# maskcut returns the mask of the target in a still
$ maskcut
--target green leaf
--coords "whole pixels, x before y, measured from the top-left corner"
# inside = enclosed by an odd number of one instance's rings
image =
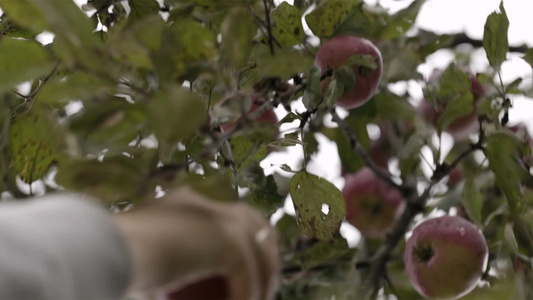
[[[100,78],[92,76],[86,73],[78,72],[69,74],[66,78],[59,78],[55,80],[51,80],[41,88],[37,96],[38,101],[51,104],[57,101],[64,100],[85,99],[89,97],[95,97],[103,95],[107,93],[112,93],[113,89],[112,85],[108,82],[103,80]]]
[[[244,114],[251,111],[252,107],[252,101],[250,95],[246,93],[238,92],[226,97],[220,101],[213,107],[212,112],[212,116],[215,121],[219,123],[225,124],[227,123],[231,124],[234,122]]]
[[[364,67],[368,68],[372,70],[376,70],[377,69],[379,65],[378,58],[375,57],[371,55],[361,54],[357,54],[359,55],[353,55],[348,59],[344,65],[348,65],[347,66],[351,65],[355,65]]]
[[[76,5],[73,1],[51,1],[31,0],[31,3],[42,11],[48,28],[55,36],[53,46],[56,54],[62,58],[63,62],[71,66],[75,64],[81,64],[92,69],[102,69],[106,67],[104,61],[105,55],[101,52],[95,50],[100,44],[96,36],[91,33],[95,30],[95,25]]]
[[[302,43],[305,39],[305,35],[301,20],[301,16],[298,9],[284,1],[272,11],[271,18],[273,22],[272,30],[272,34],[281,45],[283,47],[290,47]]]
[[[304,171],[300,171],[291,179],[290,186],[290,194],[292,198],[297,215],[297,220],[301,230],[307,235],[325,241],[331,240],[337,235],[342,221],[345,215],[345,206],[344,199],[341,192],[332,184],[326,180]],[[329,205],[329,212],[325,215],[322,211],[323,204]]]
[[[83,110],[71,116],[69,128],[79,136],[81,144],[92,149],[112,149],[127,145],[138,136],[141,131],[146,127],[146,112],[143,107],[137,104],[130,104],[124,99],[119,97],[115,97],[102,104],[103,103],[86,102]]]
[[[334,139],[337,145],[338,154],[345,172],[350,173],[354,173],[366,164],[364,160],[358,155],[354,151],[348,139],[340,128],[336,128]],[[370,148],[370,139],[368,135],[367,126],[369,122],[369,118],[359,115],[356,110],[352,110],[349,116],[345,118],[345,122],[349,125],[350,129],[354,132],[358,141],[366,151]]]
[[[341,238],[332,240],[334,242],[326,242],[322,241],[318,242],[296,256],[296,260],[300,261],[304,270],[308,270],[325,263],[333,261],[340,258],[350,252],[354,252],[354,250],[350,249],[345,239]]]
[[[2,38],[0,41],[0,91],[6,89],[13,88],[16,84],[42,76],[50,72],[54,65],[48,54],[40,44],[34,41],[8,38]]]
[[[326,90],[324,104],[328,107],[332,107],[342,95],[344,92],[345,88],[342,82],[338,82],[337,79],[334,79],[330,81]]]
[[[303,103],[308,110],[312,110],[316,108],[320,104],[322,100],[322,91],[320,77],[320,71],[321,73],[320,67],[314,65],[309,69],[308,82],[304,91],[303,99]]]
[[[278,233],[279,241],[280,253],[286,253],[290,251],[293,251],[298,241],[298,239],[301,235],[301,232],[294,217],[286,214],[276,223],[276,229]]]
[[[269,144],[270,145],[285,147],[288,147],[297,145],[301,145],[305,144],[299,139],[299,131],[293,131],[295,132],[285,134],[283,138],[275,140],[274,142]]]
[[[503,133],[497,133],[491,135],[486,138],[485,154],[489,162],[490,169],[494,172],[497,186],[500,188],[507,198],[511,214],[517,215],[522,204],[522,198],[521,187],[524,179],[530,176],[520,159],[520,141],[513,136]]]
[[[441,133],[444,130],[456,119],[469,114],[473,112],[473,97],[471,93],[465,93],[459,98],[452,101],[448,102],[445,109],[443,113],[440,117],[438,123],[438,128]]]
[[[383,65],[383,73],[381,82],[395,82],[403,80],[422,79],[422,76],[417,71],[417,67],[424,62],[424,58],[419,53],[420,49],[418,43],[409,42],[409,43],[400,45],[397,43],[390,40],[380,42],[380,48],[384,62],[388,62]]]
[[[501,65],[506,59],[506,55],[509,49],[508,38],[508,32],[509,22],[502,1],[500,5],[500,13],[494,12],[490,14],[487,18],[484,29],[483,44],[485,50],[490,64],[496,71],[499,71]]]
[[[415,117],[416,113],[413,107],[405,98],[389,92],[382,92],[373,96],[373,101],[376,105],[377,117],[385,121],[388,120],[411,120]]]
[[[317,153],[319,148],[319,144],[315,136],[316,135],[311,132],[304,134],[303,141],[308,159],[310,159],[313,154]]]
[[[508,84],[505,88],[505,93],[508,94],[521,94],[522,92],[519,87],[523,80],[523,78],[517,78],[512,82]]]
[[[349,35],[353,35],[363,37],[370,37],[375,26],[366,13],[363,8],[364,3],[358,0],[352,0],[353,6],[344,20],[335,30],[332,36]]]
[[[238,186],[243,187],[247,187],[251,189],[255,189],[260,188],[266,185],[266,177],[263,168],[259,165],[259,161],[255,160],[252,160],[240,169],[237,173],[235,177],[235,182]]]
[[[170,144],[181,141],[190,136],[199,128],[206,123],[207,115],[206,108],[201,97],[197,94],[189,92],[189,90],[185,88],[174,86],[169,87],[156,93],[152,98],[147,108],[149,118],[156,137]]]
[[[152,59],[157,70],[161,81],[173,81],[178,78],[196,76],[198,72],[208,67],[209,62],[213,61],[219,57],[216,51],[216,41],[213,32],[206,28],[196,21],[189,19],[185,19],[178,22],[170,24],[164,29],[161,41],[161,46],[158,52],[152,53]]]
[[[280,124],[286,123],[290,123],[296,120],[302,120],[302,118],[298,115],[292,112],[289,112],[280,122]]]
[[[531,48],[526,51],[524,56],[522,58],[529,64],[533,67],[533,48]]]
[[[321,38],[326,38],[331,37],[335,30],[346,18],[351,9],[358,1],[330,0],[331,1],[324,2],[312,12],[306,15],[305,19],[309,27],[315,35]]]
[[[206,175],[193,174],[184,172],[179,175],[175,182],[178,184],[185,184],[189,185],[199,193],[211,199],[230,202],[237,201],[238,197],[230,179],[227,175],[218,173]]]
[[[504,234],[504,239],[505,243],[509,249],[513,254],[517,254],[518,250],[518,246],[513,230],[513,226],[510,222],[505,225]]]
[[[397,12],[396,14],[392,15],[382,35],[382,39],[392,39],[405,34],[413,25],[415,21],[420,9],[425,2],[425,0],[415,0],[406,8]]]
[[[160,8],[158,2],[155,0],[127,0],[131,10],[128,16],[128,22],[135,21],[139,20],[151,15],[158,14]]]
[[[283,79],[288,79],[297,74],[304,73],[309,70],[309,66],[313,66],[313,59],[300,51],[291,49],[281,49],[277,51],[275,56],[271,56],[270,54],[266,54],[260,57],[256,60],[257,65],[257,69],[262,77],[280,77]]]
[[[256,34],[257,28],[249,11],[244,8],[235,8],[228,13],[221,25],[222,45],[221,43],[222,53],[232,66],[237,67],[242,67],[246,65],[251,51],[253,37]]]
[[[35,4],[33,0],[19,0],[15,1],[9,0],[0,0],[0,6],[4,12],[8,14],[12,20],[19,25],[30,29],[38,33],[49,29],[45,16],[42,10],[37,6]],[[5,15],[2,15],[3,20]]]
[[[277,185],[274,179],[273,174],[265,177],[265,183],[263,187],[259,187],[251,190],[250,197],[247,198],[247,202],[251,205],[260,209],[266,213],[270,214],[274,212],[278,208],[283,206],[285,198],[277,193]]]
[[[14,165],[19,175],[23,181],[29,183],[39,179],[46,173],[51,164],[60,162],[66,149],[66,141],[65,132],[57,122],[55,117],[50,109],[42,105],[35,104],[28,112],[18,116],[12,123],[9,136]]]
[[[145,170],[140,162],[122,155],[117,155],[110,157],[105,157],[103,161],[99,161],[96,159],[75,159],[63,162],[59,167],[56,177],[57,183],[68,189],[77,191],[87,193],[101,200],[108,205],[112,205],[119,201],[129,201],[134,203],[138,200],[140,187],[147,185],[145,176]]]
[[[338,85],[343,87],[343,91],[353,91],[355,87],[356,81],[356,77],[354,69],[351,65],[346,64],[341,67],[334,70],[333,76],[337,81],[340,84]]]
[[[32,39],[39,33],[34,30],[23,27],[17,24],[10,18],[4,13],[0,19],[0,36],[4,36],[18,38]]]
[[[238,169],[246,164],[246,162],[257,161],[261,161],[267,156],[268,152],[267,148],[265,147],[266,141],[262,141],[256,136],[253,138],[247,135],[237,136],[232,138],[230,142],[230,146],[232,151],[233,159],[235,165]]]
[[[482,201],[483,201],[481,193],[475,182],[474,177],[470,177],[465,183],[461,195],[461,202],[465,209],[468,216],[478,227],[482,228]]]
[[[430,84],[428,89],[425,90],[425,94],[427,101],[431,103],[438,111],[443,111],[438,121],[438,128],[440,133],[447,128],[453,121],[461,117],[471,114],[474,108],[473,96],[471,90],[471,83],[468,75],[452,63],[448,67],[442,74],[437,81]]]
[[[216,0],[174,0],[173,2],[189,4],[192,2],[197,6],[209,12],[215,12],[228,9],[233,7],[240,6],[249,5],[255,0],[234,0],[230,1]]]

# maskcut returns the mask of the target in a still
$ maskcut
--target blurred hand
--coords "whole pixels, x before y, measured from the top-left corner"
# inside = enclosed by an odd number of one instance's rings
[[[277,239],[274,231],[267,221],[252,209],[243,203],[224,203],[210,200],[195,192],[190,187],[181,187],[171,191],[164,197],[149,204],[115,216],[119,227],[126,237],[135,267],[133,278],[128,294],[137,297],[152,299],[180,299],[182,294],[189,299],[194,299],[194,290],[206,292],[206,289],[219,290],[221,295],[214,298],[219,299],[271,299],[274,293],[276,276],[278,271],[277,248]]]

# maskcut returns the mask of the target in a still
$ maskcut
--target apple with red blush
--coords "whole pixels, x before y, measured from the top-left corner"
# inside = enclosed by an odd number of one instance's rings
[[[370,41],[360,37],[348,35],[341,35],[332,38],[321,45],[316,55],[315,64],[321,68],[323,75],[329,67],[334,71],[347,63],[353,56],[362,55],[367,55],[373,57],[377,63],[375,69],[367,67],[354,63],[352,65],[356,79],[354,88],[350,91],[345,91],[337,101],[336,105],[347,109],[351,109],[359,107],[365,103],[373,96],[376,91],[382,75],[383,70],[381,53],[377,47]],[[331,76],[322,80],[322,90],[325,92],[331,80]]]
[[[370,168],[364,167],[354,174],[349,174],[345,176],[345,185],[342,191],[345,200],[346,208],[346,220],[358,229],[363,236],[370,239],[384,239],[404,211],[406,204],[404,199],[401,193],[378,177],[375,174]]]
[[[488,259],[488,248],[485,238],[477,227],[472,223],[460,217],[447,215],[441,217],[428,219],[416,226],[407,242],[404,255],[405,268],[411,283],[418,293],[426,298],[437,299],[454,299],[464,296],[474,289],[484,273]]]
[[[484,89],[474,74],[465,69],[463,71],[468,74],[471,85],[471,90],[473,97],[473,111],[467,115],[459,117],[450,123],[445,130],[447,132],[452,135],[456,141],[461,141],[465,140],[474,132],[478,129],[478,120],[476,104],[484,95]],[[439,102],[436,110],[431,104],[424,100],[423,100],[417,108],[417,112],[428,122],[437,127],[439,120],[446,109],[446,103]],[[428,79],[428,83],[434,83],[440,78],[444,71],[441,69],[436,69]]]

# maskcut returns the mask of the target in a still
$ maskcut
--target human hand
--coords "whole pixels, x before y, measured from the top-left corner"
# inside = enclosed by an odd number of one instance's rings
[[[276,275],[278,270],[276,233],[266,220],[244,203],[230,203],[213,201],[195,192],[190,187],[181,187],[169,192],[166,196],[151,203],[128,212],[116,215],[116,220],[125,236],[132,255],[135,268],[133,281],[128,294],[151,299],[167,299],[179,294],[179,290],[197,285],[199,291],[210,286],[221,291],[220,299],[271,299],[274,292]]]

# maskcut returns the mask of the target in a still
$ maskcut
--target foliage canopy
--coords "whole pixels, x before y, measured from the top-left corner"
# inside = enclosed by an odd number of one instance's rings
[[[484,46],[491,68],[476,76],[486,90],[476,109],[480,127],[469,140],[457,140],[443,161],[424,162],[419,154],[423,147],[430,147],[434,157],[440,157],[440,143],[432,143],[432,136],[446,131],[452,122],[472,112],[472,98],[468,76],[461,69],[469,64],[469,55],[459,54],[440,79],[424,89],[425,99],[436,108],[443,99],[450,104],[435,125],[425,121],[409,101],[409,93],[397,94],[388,89],[388,84],[410,80],[425,82],[417,69],[428,56],[441,49],[457,47],[460,35],[439,35],[419,29],[410,31],[424,0],[414,0],[410,6],[393,14],[359,0],[295,0],[293,5],[284,2],[277,6],[270,0],[131,0],[125,1],[91,0],[80,9],[72,1],[0,0],[0,99],[0,189],[18,197],[28,197],[20,182],[44,181],[47,192],[61,188],[93,194],[115,210],[154,199],[156,187],[164,189],[186,183],[215,199],[226,201],[240,197],[269,217],[291,195],[297,216],[284,215],[276,224],[280,237],[282,270],[278,299],[358,299],[393,293],[400,299],[420,298],[407,279],[400,256],[405,246],[405,236],[416,214],[428,214],[436,208],[446,211],[465,209],[468,218],[481,229],[490,246],[489,266],[484,276],[491,288],[477,288],[467,299],[533,298],[532,284],[533,230],[533,184],[529,170],[532,159],[528,133],[508,130],[510,94],[533,96],[533,90],[520,86],[521,79],[506,85],[497,78],[509,51],[507,32],[509,22],[503,5],[487,19],[482,43],[471,43]],[[332,183],[306,171],[306,165],[319,149],[318,135],[336,144],[344,172],[352,173],[373,162],[368,153],[372,144],[366,126],[374,123],[390,133],[392,155],[398,163],[394,178],[382,171],[382,175],[405,194],[408,207],[401,221],[386,241],[361,240],[356,248],[350,248],[338,232],[346,209],[340,192]],[[319,42],[338,35],[355,35],[372,40],[382,52],[384,70],[378,92],[369,102],[340,118],[333,105],[346,86],[353,86],[353,69],[335,73],[327,91],[322,95],[320,71],[313,63]],[[273,174],[266,173],[260,162],[272,151],[282,151],[287,147],[302,147],[305,154],[297,171],[286,165],[277,166]],[[284,117],[276,124],[253,122],[271,107],[285,107]],[[441,182],[455,166],[464,172],[463,183],[452,186]],[[429,163],[435,172],[429,178],[423,174],[421,164]],[[43,45],[38,42],[44,34],[53,34],[53,43]],[[533,49],[522,49],[526,61],[533,65]],[[247,113],[254,101],[252,94],[262,99],[257,110]],[[306,111],[296,111],[293,104],[303,99]],[[324,119],[332,117],[340,126],[330,126]],[[355,57],[361,64],[373,64],[364,57]],[[229,130],[221,129],[226,121],[235,122]],[[230,99],[224,107],[216,104],[223,99]],[[421,186],[426,188],[420,195],[414,191]],[[275,136],[280,126],[288,129]]]

